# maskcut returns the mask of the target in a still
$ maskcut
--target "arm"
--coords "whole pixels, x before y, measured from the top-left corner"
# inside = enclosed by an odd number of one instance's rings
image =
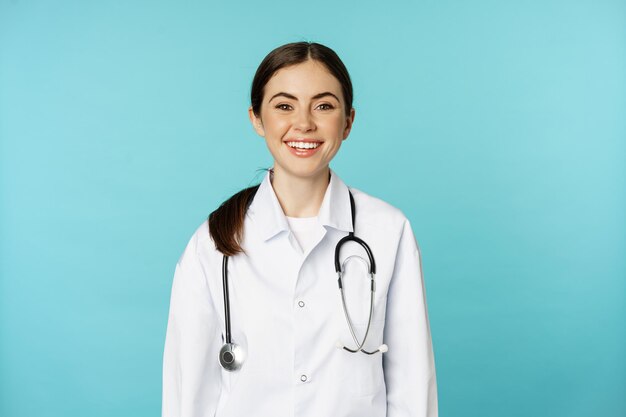
[[[395,265],[388,292],[386,319],[384,339],[389,347],[389,351],[383,355],[383,362],[387,392],[387,417],[436,417],[438,413],[436,378],[433,353],[419,249],[409,222],[405,220],[396,257]]]
[[[204,271],[197,256],[197,235],[193,236],[176,266],[171,293],[168,323],[165,341],[163,361],[163,378],[162,417],[188,417],[213,416],[220,393],[220,384],[221,376],[218,360],[221,338],[221,327],[209,291]]]

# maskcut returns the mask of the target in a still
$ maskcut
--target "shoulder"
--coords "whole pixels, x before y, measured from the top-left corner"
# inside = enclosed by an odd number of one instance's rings
[[[215,244],[210,234],[208,223],[205,219],[201,224],[197,226],[189,239],[185,248],[178,262],[180,263],[185,259],[193,258],[202,261],[202,263],[208,262],[212,262],[220,256],[219,252],[216,249]]]
[[[355,201],[355,215],[357,224],[356,228],[367,229],[371,236],[381,238],[387,243],[384,244],[393,247],[399,247],[402,241],[408,240],[416,242],[410,222],[404,212],[397,207],[379,198],[355,188],[349,187]]]
[[[370,224],[377,227],[384,227],[393,230],[403,229],[408,220],[403,211],[397,207],[381,199],[356,188],[349,187],[355,201],[355,206],[356,218],[360,219],[363,223]]]

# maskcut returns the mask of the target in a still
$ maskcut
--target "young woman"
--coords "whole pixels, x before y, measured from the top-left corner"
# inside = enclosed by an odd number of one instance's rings
[[[242,190],[223,203],[195,232],[177,263],[173,282],[163,364],[163,416],[272,417],[398,417],[437,416],[436,376],[419,250],[410,223],[399,209],[358,189],[347,187],[329,165],[350,132],[354,119],[352,84],[347,70],[333,50],[318,43],[300,42],[283,45],[270,52],[258,67],[252,85],[249,115],[253,128],[265,141],[275,162],[259,185]]]

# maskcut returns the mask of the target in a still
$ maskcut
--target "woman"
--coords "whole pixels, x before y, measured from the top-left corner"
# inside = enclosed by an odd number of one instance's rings
[[[260,185],[244,189],[223,203],[195,232],[177,264],[173,282],[163,364],[163,416],[231,416],[392,417],[437,416],[436,377],[419,251],[409,222],[400,210],[357,189],[347,187],[329,165],[353,126],[355,111],[352,107],[352,87],[348,71],[334,51],[318,43],[300,42],[277,47],[261,63],[253,79],[249,117],[256,132],[264,138],[275,162]],[[342,240],[335,263],[336,245]]]

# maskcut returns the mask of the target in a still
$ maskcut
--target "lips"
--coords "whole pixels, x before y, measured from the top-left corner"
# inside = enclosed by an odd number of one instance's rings
[[[323,145],[323,141],[316,140],[312,139],[296,139],[292,140],[288,140],[284,141],[290,152],[294,155],[298,157],[309,157],[315,154]],[[290,145],[299,144],[307,144],[300,148]],[[315,147],[312,147],[314,144],[319,144]]]

